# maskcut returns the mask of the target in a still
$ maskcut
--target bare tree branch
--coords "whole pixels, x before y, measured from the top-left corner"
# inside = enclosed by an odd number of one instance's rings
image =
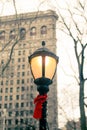
[[[87,81],[87,78],[85,78],[84,81]]]
[[[2,75],[3,73],[9,64],[11,60],[13,51],[15,46],[19,41],[21,39],[16,39],[16,40],[12,46],[9,58],[7,62],[3,68],[2,71]]]
[[[73,17],[73,15],[69,8],[68,9],[68,10],[70,14],[74,24],[76,28],[76,29],[79,33],[80,34],[82,35],[82,33],[79,28],[77,23],[75,21]]]
[[[84,11],[84,5],[82,5],[82,4],[79,0],[79,4]]]

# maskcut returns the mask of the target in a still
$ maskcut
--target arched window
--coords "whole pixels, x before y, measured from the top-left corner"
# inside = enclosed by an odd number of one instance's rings
[[[10,33],[9,38],[11,39],[15,39],[16,36],[15,29],[11,30]]]
[[[26,31],[25,28],[21,28],[20,31],[20,38],[21,40],[25,39],[26,35]]]
[[[0,40],[4,40],[5,38],[5,31],[1,31],[0,34]]]
[[[41,32],[42,36],[43,34],[47,34],[47,27],[46,26],[42,26],[41,28]]]
[[[30,30],[30,36],[32,36],[36,35],[36,27],[32,27]]]

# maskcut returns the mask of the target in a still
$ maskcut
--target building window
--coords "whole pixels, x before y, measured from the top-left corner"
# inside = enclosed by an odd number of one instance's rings
[[[25,69],[25,65],[22,65],[22,69]]]
[[[15,39],[16,36],[15,29],[11,30],[10,33],[9,38],[11,39]]]
[[[0,34],[0,40],[4,40],[5,38],[5,31],[1,31]]]
[[[0,90],[0,93],[4,92],[3,91],[2,87]]]
[[[2,101],[2,96],[0,96],[0,101]]]
[[[19,106],[19,103],[16,103],[16,108],[20,107]]]
[[[20,77],[20,72],[18,72],[17,75],[17,77]]]
[[[17,80],[17,84],[20,84],[20,80]]]
[[[31,95],[27,94],[26,95],[26,99],[29,99],[29,96]]]
[[[12,57],[11,62],[14,63],[14,59]]]
[[[21,91],[24,91],[25,90],[24,86],[22,86]]]
[[[18,55],[21,55],[21,51],[18,51]]]
[[[23,85],[25,81],[24,80],[23,78],[21,82]]]
[[[30,114],[33,114],[33,110],[30,110]]]
[[[2,58],[1,63],[2,64],[4,64],[4,60]]]
[[[24,111],[20,111],[20,115],[23,116],[24,116]]]
[[[7,89],[6,87],[5,92],[8,93],[8,88]]]
[[[22,59],[18,58],[18,62],[21,62],[21,60]]]
[[[8,99],[8,96],[5,96],[5,101],[9,100]]]
[[[24,100],[24,94],[21,95],[21,100]]]
[[[31,78],[31,83],[33,83],[33,78]]]
[[[14,77],[14,73],[11,73],[11,77]]]
[[[25,62],[25,58],[22,58],[22,61]]]
[[[29,79],[27,79],[27,83],[29,83]]]
[[[12,112],[8,112],[8,114],[11,118],[12,115]]]
[[[23,124],[24,120],[22,119],[20,119],[20,123]],[[23,130],[23,128],[20,128],[20,130]]]
[[[25,55],[25,50],[23,50],[23,55]]]
[[[12,108],[12,103],[9,103],[9,108]]]
[[[41,28],[41,32],[42,36],[43,34],[47,34],[47,27],[46,26],[42,26]]]
[[[30,123],[34,122],[33,121],[31,117],[30,119]],[[32,110],[31,109],[31,111],[32,111]]]
[[[27,75],[31,74],[29,73],[31,72],[27,71]]]
[[[1,81],[1,85],[3,85],[3,81]]]
[[[27,45],[24,43],[23,46],[24,47]]]
[[[17,124],[18,126],[19,121],[17,118],[15,121],[16,126]]]
[[[0,126],[2,126],[3,122],[3,120],[0,120]],[[0,111],[0,116],[1,118],[2,114]]]
[[[25,72],[22,72],[22,76],[25,76]]]
[[[21,28],[20,31],[20,39],[23,40],[24,40],[26,36],[26,32],[25,28]]]
[[[35,36],[36,34],[36,27],[32,27],[30,30],[30,36]]]
[[[34,106],[33,105],[33,102],[31,100],[30,102],[30,107]]]
[[[6,85],[8,85],[8,80],[6,80]]]
[[[26,112],[26,116],[30,115],[28,109]]]
[[[8,125],[11,125],[12,123],[12,119],[8,119]]]
[[[30,89],[31,87],[31,92],[33,89],[33,85],[31,85]]]
[[[11,94],[10,97],[10,101],[13,100],[13,96]]]
[[[19,95],[16,95],[16,99],[19,100]]]
[[[13,92],[13,88],[10,88],[10,92],[12,93]]]
[[[27,103],[26,101],[26,107],[30,106],[29,105],[28,101]]]
[[[20,88],[18,86],[16,91],[19,92],[20,90]]]
[[[4,108],[8,108],[7,104],[4,104]]]
[[[16,116],[19,116],[19,111],[16,111]]]
[[[2,108],[2,104],[0,104],[0,108]]]
[[[11,80],[10,83],[10,85],[13,85],[13,80]]]
[[[21,103],[21,107],[24,107],[24,103]]]
[[[20,69],[20,65],[18,65],[17,68],[18,71]]]
[[[31,92],[30,97],[33,98],[33,94]]]

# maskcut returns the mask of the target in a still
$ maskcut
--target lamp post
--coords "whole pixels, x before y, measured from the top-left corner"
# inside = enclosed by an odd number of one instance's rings
[[[45,47],[45,43],[46,42],[42,41],[42,45],[43,47],[36,50],[33,54],[28,57],[30,65],[31,72],[33,76],[34,80],[34,82],[37,86],[37,90],[39,93],[39,95],[44,97],[44,95],[46,95],[48,93],[49,89],[49,85],[52,84],[53,79],[56,71],[58,60],[59,58],[53,53],[46,48]],[[39,120],[39,130],[47,130],[47,124],[46,115],[47,105],[47,101],[45,100],[42,104],[42,116]]]

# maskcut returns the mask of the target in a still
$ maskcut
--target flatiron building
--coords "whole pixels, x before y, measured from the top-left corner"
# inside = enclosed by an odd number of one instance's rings
[[[37,90],[37,86],[33,83],[33,79],[30,70],[28,60],[28,56],[32,54],[35,50],[41,47],[42,45],[41,46],[42,41],[46,41],[46,47],[52,51],[52,52],[56,53],[56,40],[56,22],[58,18],[57,14],[53,11],[52,10],[48,10],[46,11],[42,11],[29,13],[14,15],[8,16],[4,16],[0,18],[0,130],[26,130],[31,127],[31,130],[32,130],[32,126],[34,126],[36,130],[38,130],[38,121],[33,118],[34,105],[33,101],[35,97],[36,97],[38,93]],[[50,90],[48,94],[47,118],[48,125],[50,130],[57,130],[58,126],[57,97],[57,76],[55,76],[53,84],[49,86]]]

